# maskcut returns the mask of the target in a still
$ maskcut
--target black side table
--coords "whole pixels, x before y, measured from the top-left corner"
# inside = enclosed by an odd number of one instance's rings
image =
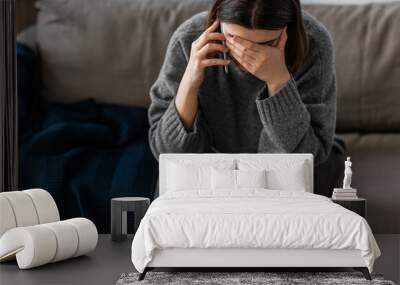
[[[134,233],[135,233],[150,204],[150,199],[142,197],[122,197],[120,198],[113,198],[111,201],[111,236],[113,241],[124,241],[127,237],[127,212],[134,212]]]
[[[350,210],[358,214],[364,218],[366,218],[367,214],[367,203],[366,199],[362,198],[359,198],[355,199],[331,199],[333,202],[338,204],[344,207],[345,208]]]

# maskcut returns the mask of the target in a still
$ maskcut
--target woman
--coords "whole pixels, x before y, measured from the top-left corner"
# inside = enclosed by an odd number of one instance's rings
[[[151,91],[151,105],[148,113],[150,125],[149,139],[151,148],[156,158],[160,153],[171,152],[277,153],[313,153],[315,165],[322,164],[330,155],[333,143],[336,119],[336,83],[332,41],[326,29],[308,14],[302,14],[299,0],[261,1],[247,0],[216,0],[209,12],[197,14],[180,26],[172,36],[160,74]]]

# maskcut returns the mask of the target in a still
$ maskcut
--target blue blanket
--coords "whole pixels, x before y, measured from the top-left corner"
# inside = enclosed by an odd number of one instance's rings
[[[153,198],[157,180],[157,163],[150,150],[147,137],[149,128],[146,109],[142,108],[98,103],[90,99],[73,104],[51,103],[47,104],[38,99],[40,95],[40,87],[32,76],[38,72],[34,53],[25,46],[18,45],[17,55],[18,61],[19,137],[19,189],[38,187],[43,188],[50,192],[55,199],[61,214],[62,219],[81,216],[91,219],[101,232],[110,232],[110,201],[111,197],[138,196]]]

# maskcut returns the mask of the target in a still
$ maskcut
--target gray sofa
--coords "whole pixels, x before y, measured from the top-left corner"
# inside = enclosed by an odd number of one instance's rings
[[[195,13],[205,10],[209,4],[209,0],[73,0],[39,0],[36,4],[38,11],[35,23],[19,35],[19,40],[34,47],[39,53],[42,67],[43,91],[46,100],[72,103],[89,97],[102,102],[148,107],[149,103],[149,88],[156,78],[162,63],[169,38],[178,25]],[[307,4],[302,7],[324,23],[332,35],[336,50],[336,65],[338,84],[337,133],[346,141],[346,155],[351,156],[353,161],[353,186],[358,188],[360,196],[368,199],[367,218],[375,233],[400,234],[400,111],[400,40],[398,26],[400,22],[400,2],[359,5],[335,5]],[[29,22],[20,19],[21,23]],[[21,13],[21,17],[29,13]]]

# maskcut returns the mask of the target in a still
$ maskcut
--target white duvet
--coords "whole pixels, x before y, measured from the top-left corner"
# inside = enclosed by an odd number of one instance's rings
[[[176,248],[273,248],[330,249],[359,249],[367,267],[371,273],[374,261],[381,254],[369,226],[364,218],[334,203],[327,198],[319,195],[296,191],[283,191],[259,189],[247,189],[247,190],[220,192],[218,196],[192,191],[173,192],[165,194],[153,202],[142,220],[134,238],[132,246],[132,261],[136,269],[141,273],[152,258],[155,249]]]

